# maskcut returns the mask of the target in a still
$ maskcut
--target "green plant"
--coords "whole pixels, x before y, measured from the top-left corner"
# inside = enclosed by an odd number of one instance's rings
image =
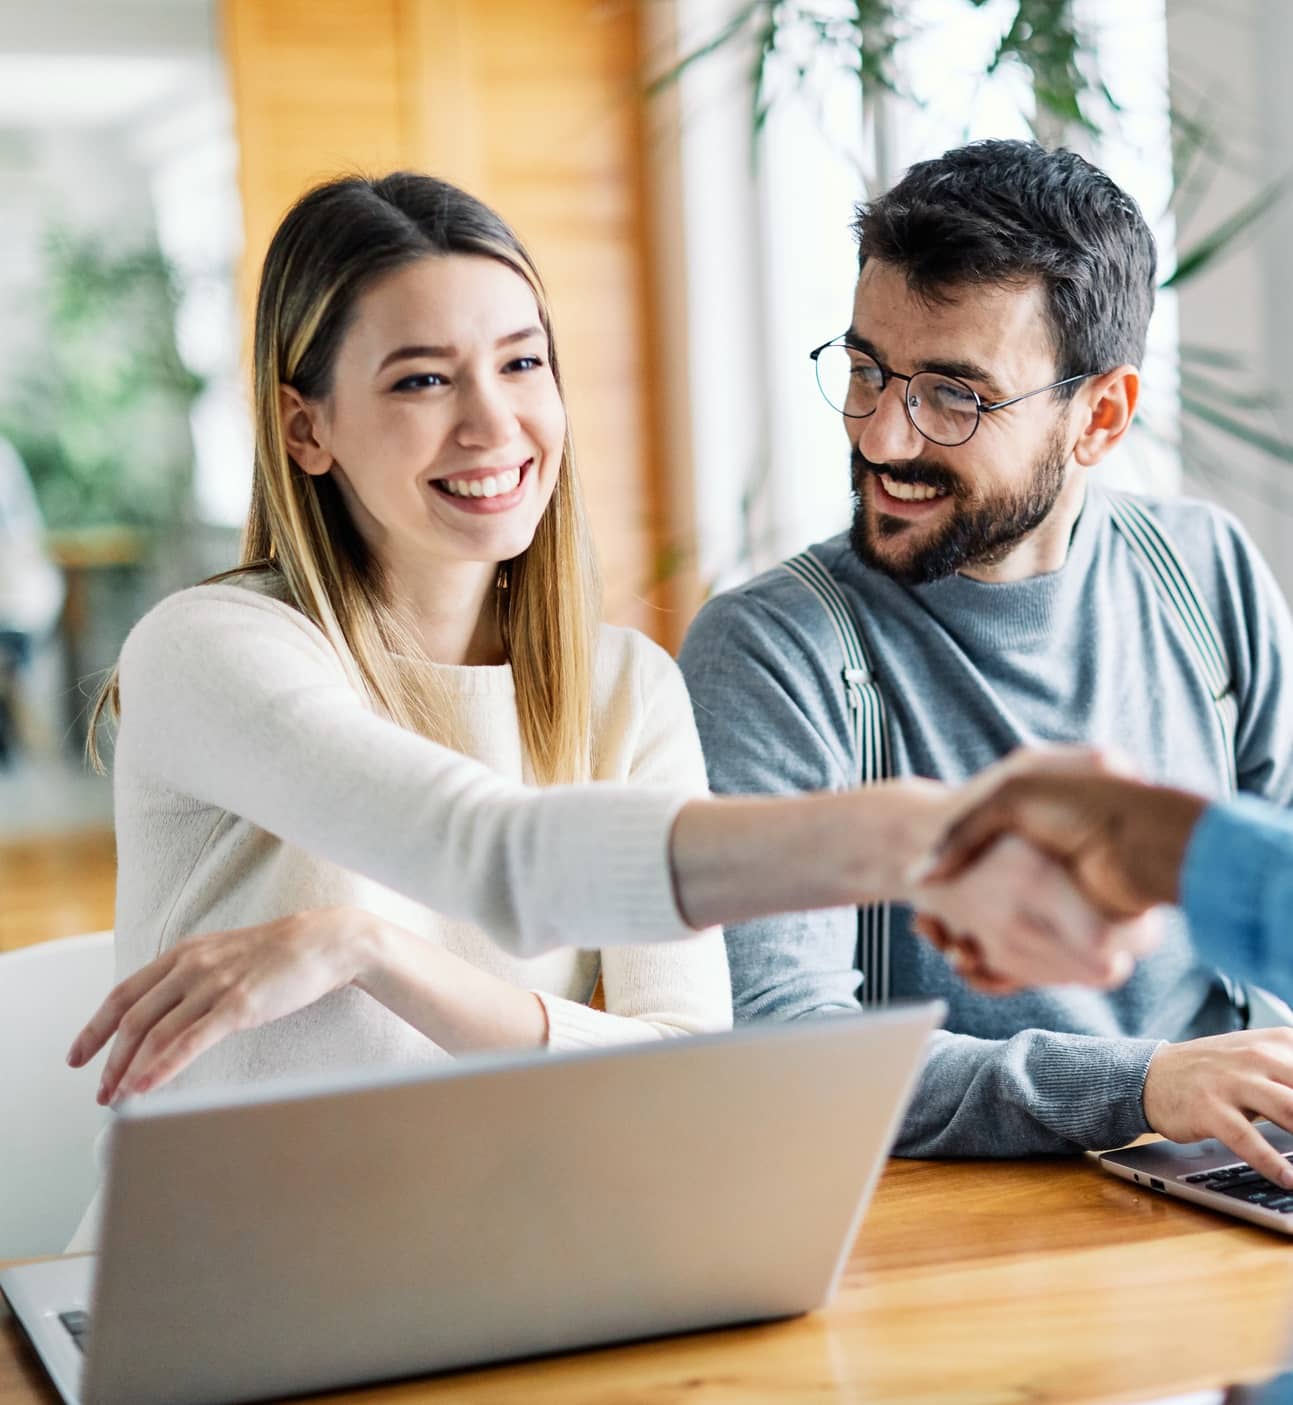
[[[918,33],[904,0],[754,0],[737,8],[726,24],[652,81],[648,91],[656,94],[678,81],[690,68],[730,45],[749,44],[754,52],[752,125],[757,139],[776,101],[787,93],[811,92],[843,71],[861,83],[864,104],[886,94],[912,100],[903,90],[895,62],[899,49]],[[1036,136],[1046,144],[1105,135],[1120,117],[1119,107],[1099,73],[1070,0],[1015,0],[1015,11],[981,77],[986,80],[1011,63],[1026,69],[1038,109],[1029,120]],[[1281,461],[1293,463],[1293,445],[1267,427],[1275,400],[1270,391],[1245,385],[1245,366],[1208,347],[1180,347],[1180,406],[1183,419],[1205,425]],[[1173,192],[1169,208],[1180,226],[1187,222],[1226,155],[1212,127],[1200,114],[1171,109]],[[1206,273],[1236,249],[1289,190],[1290,174],[1273,180],[1236,211],[1182,249],[1161,287],[1178,290]],[[990,0],[962,0],[968,9],[982,9]]]
[[[761,129],[774,103],[778,77],[793,91],[816,84],[823,70],[854,74],[867,94],[878,90],[906,97],[893,65],[898,49],[919,32],[902,0],[849,0],[845,3],[815,0],[755,0],[739,7],[718,31],[681,58],[648,86],[649,93],[661,92],[694,65],[733,43],[754,41],[754,130]],[[1018,0],[1015,16],[1000,40],[983,77],[989,77],[1012,63],[1027,69],[1040,110],[1062,124],[1077,124],[1093,134],[1101,129],[1097,112],[1117,109],[1104,83],[1081,63],[1083,45],[1070,0]],[[982,9],[989,0],[964,0],[969,8]]]
[[[0,408],[0,431],[13,442],[29,469],[47,523],[54,528],[116,523],[149,526],[174,520],[185,513],[190,493],[193,450],[187,414],[203,382],[180,361],[174,334],[177,287],[174,270],[155,245],[117,251],[90,235],[53,227],[45,239],[44,280],[37,296],[46,339],[43,353]]]

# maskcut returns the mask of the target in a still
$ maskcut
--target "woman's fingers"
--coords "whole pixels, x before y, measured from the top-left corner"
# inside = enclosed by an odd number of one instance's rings
[[[139,970],[113,989],[74,1040],[69,1050],[67,1061],[73,1067],[80,1067],[89,1062],[116,1032],[123,1018],[148,992],[168,975],[174,963],[173,953],[168,953]]]
[[[979,993],[997,997],[1014,994],[1023,988],[1019,983],[999,975],[983,965],[967,962],[963,965],[956,963],[958,973],[967,985]]]
[[[1095,981],[1096,988],[1111,990],[1119,988],[1129,980],[1134,971],[1136,963],[1135,957],[1126,951],[1118,950],[1113,952],[1106,958],[1107,968],[1104,977]]]
[[[1082,982],[1089,983],[1104,975],[1104,966],[1071,949],[1052,923],[1019,910],[1011,916],[997,940],[985,943],[987,960],[994,970],[1007,973],[1016,986],[1043,986]]]
[[[139,1047],[116,1088],[115,1100],[149,1091],[167,1082],[200,1055],[237,1027],[232,1010],[195,993],[173,1009],[157,1023]]]
[[[998,995],[1011,993],[1019,988],[1018,984],[993,972],[985,960],[981,946],[972,935],[955,933],[938,918],[927,912],[920,912],[913,915],[910,926],[912,931],[926,940],[945,956],[953,970],[971,987],[983,993]]]
[[[142,1093],[160,1086],[170,1080],[202,1055],[239,1028],[238,1023],[225,1011],[213,1009],[197,1019],[167,1047],[160,1052],[151,1068],[144,1073],[142,1080],[132,1091]]]
[[[177,972],[172,970],[132,1005],[118,1021],[116,1037],[104,1068],[97,1099],[102,1105],[114,1100],[120,1079],[134,1060],[139,1049],[152,1034],[190,994]]]
[[[290,1014],[354,980],[364,949],[365,925],[350,908],[307,912],[237,930],[209,933],[187,939],[115,988],[74,1042],[68,1060],[76,1067],[94,1056],[115,1033],[99,1094],[101,1103],[159,1086],[226,1036]]]
[[[1128,938],[1143,950],[1153,946],[1153,929],[1136,927],[1121,928],[1092,906],[1061,866],[1012,834],[994,840],[972,869],[947,883],[926,882],[915,896],[925,910],[918,931],[941,950],[955,955],[954,966],[965,981],[982,992],[1003,993],[1026,986],[1077,983],[1106,988],[1122,983],[1131,972]]]
[[[955,939],[949,929],[936,917],[931,912],[913,912],[910,925],[912,931],[925,939],[938,950],[945,953],[953,949],[955,943]]]
[[[1029,858],[1020,860],[1026,866],[1030,860],[1035,867],[1035,878],[1020,890],[1021,903],[1036,919],[1045,923],[1068,950],[1088,961],[1108,942],[1114,926],[1103,911],[1097,908],[1079,887],[1069,871],[1043,853],[1028,846]]]
[[[1127,953],[1131,957],[1138,960],[1153,953],[1162,942],[1165,930],[1161,912],[1155,908],[1140,916],[1114,925],[1112,941],[1116,950]]]

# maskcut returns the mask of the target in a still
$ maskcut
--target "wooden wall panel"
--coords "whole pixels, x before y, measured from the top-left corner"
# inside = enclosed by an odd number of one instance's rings
[[[240,152],[240,184],[244,207],[246,287],[250,289],[275,226],[294,198],[320,179],[346,169],[384,170],[412,160],[404,117],[399,0],[367,0],[360,6],[349,0],[227,0],[224,9],[225,44]]]
[[[642,170],[642,108],[637,4],[587,0],[382,0],[361,6],[341,0],[225,0],[228,53],[241,147],[249,271],[257,268],[274,225],[290,201],[311,181],[334,170],[412,165],[458,182],[497,207],[530,247],[550,293],[580,468],[605,575],[607,614],[676,646],[682,622],[666,609],[673,583],[658,578],[666,544],[650,367],[651,330]]]

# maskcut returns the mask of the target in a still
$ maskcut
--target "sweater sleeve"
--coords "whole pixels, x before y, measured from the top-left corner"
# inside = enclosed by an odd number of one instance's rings
[[[1293,816],[1249,796],[1231,803],[1209,807],[1192,834],[1181,874],[1181,900],[1196,943],[1203,957],[1223,964],[1239,979],[1267,986],[1284,1000],[1293,1000]]]
[[[1067,1034],[1029,1028],[1006,1040],[936,1031],[895,1150],[909,1156],[1012,1156],[1118,1145],[1147,1130],[1140,1101],[1144,1078],[1157,1041]],[[849,782],[846,723],[834,681],[842,662],[827,623],[784,612],[776,601],[734,593],[711,601],[696,618],[680,656],[706,757],[711,788],[718,793],[837,789]],[[736,1019],[799,1019],[857,1009],[863,974],[858,968],[856,910],[851,907],[761,919],[726,928]]]
[[[1142,1097],[1150,1060],[1162,1041],[1026,1029],[1006,1039],[983,1039],[942,1030],[933,1033],[922,1073],[895,1146],[895,1154],[912,1157],[981,1157],[1002,1158],[1108,1148],[1122,1145],[1151,1130],[1144,1117]]]
[[[714,927],[685,941],[665,944],[608,946],[601,953],[606,1011],[540,992],[548,1016],[550,1048],[586,1047],[721,1030],[732,1025],[731,987],[722,930]],[[685,687],[674,660],[647,639],[634,639],[636,666],[624,686],[633,690],[630,708],[636,733],[629,776],[634,785],[679,787],[694,795],[707,794],[704,762]]]
[[[123,648],[120,670],[122,714],[118,751],[144,783],[240,816],[285,841],[383,884],[442,914],[479,924],[506,950],[528,957],[555,946],[663,941],[695,936],[676,909],[668,850],[671,827],[688,794],[687,786],[597,784],[534,789],[507,783],[484,765],[378,717],[365,703],[322,633],[294,608],[243,588],[217,585],[196,588],[166,599],[137,625]]]

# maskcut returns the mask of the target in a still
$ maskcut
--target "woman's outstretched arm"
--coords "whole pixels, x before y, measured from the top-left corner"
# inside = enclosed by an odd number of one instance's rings
[[[858,791],[763,798],[697,798],[689,788],[600,783],[535,789],[507,783],[486,766],[379,718],[364,704],[324,636],[296,610],[239,587],[210,585],[169,598],[138,625],[123,650],[121,673],[123,715],[116,765],[130,768],[132,785],[154,788],[157,805],[196,802],[232,812],[287,841],[375,880],[447,916],[473,921],[506,949],[525,957],[559,945],[599,947],[689,938],[700,928],[768,913],[908,898],[907,871],[941,827],[952,794],[931,781],[896,781]],[[1056,865],[1041,866],[1029,885],[1031,906],[1048,897],[1057,921],[1095,922]],[[1002,920],[990,903],[984,919]]]

